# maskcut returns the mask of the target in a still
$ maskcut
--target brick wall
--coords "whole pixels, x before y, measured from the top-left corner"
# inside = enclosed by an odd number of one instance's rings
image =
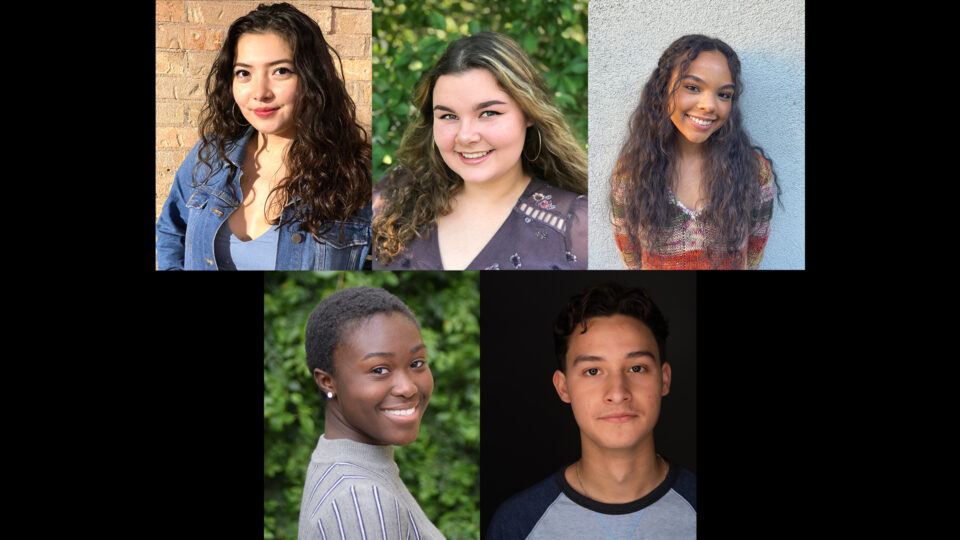
[[[156,220],[168,194],[178,167],[198,139],[198,115],[204,103],[205,80],[230,25],[238,18],[255,9],[263,1],[156,1]],[[347,89],[357,105],[358,119],[369,135],[372,131],[372,67],[371,62],[372,0],[317,0],[289,2],[318,23],[328,43],[337,50],[342,60]]]

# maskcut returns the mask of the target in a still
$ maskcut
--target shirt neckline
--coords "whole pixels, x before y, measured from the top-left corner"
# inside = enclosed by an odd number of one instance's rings
[[[678,473],[677,468],[668,460],[668,471],[664,480],[648,494],[634,501],[619,504],[613,503],[603,503],[590,498],[574,490],[566,480],[564,472],[573,462],[561,468],[555,475],[555,479],[562,493],[575,503],[590,510],[603,514],[618,515],[633,513],[649,506],[656,502],[669,492],[675,483]]]

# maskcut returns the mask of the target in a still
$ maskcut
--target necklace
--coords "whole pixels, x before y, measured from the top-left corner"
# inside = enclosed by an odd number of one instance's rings
[[[581,489],[588,498],[592,498],[584,487],[580,471],[580,464],[581,460],[578,460],[576,465],[578,481]],[[663,458],[658,454],[656,454],[657,462],[663,462]],[[659,482],[662,483],[663,479]],[[665,480],[665,474],[664,477]]]

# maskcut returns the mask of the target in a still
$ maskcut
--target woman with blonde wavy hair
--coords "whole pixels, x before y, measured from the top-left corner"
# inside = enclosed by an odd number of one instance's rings
[[[549,89],[518,43],[499,33],[483,32],[453,42],[419,84],[413,98],[420,115],[406,130],[397,154],[399,164],[381,180],[374,194],[374,269],[462,270],[501,269],[587,269],[587,156],[572,134],[559,109],[551,103]]]

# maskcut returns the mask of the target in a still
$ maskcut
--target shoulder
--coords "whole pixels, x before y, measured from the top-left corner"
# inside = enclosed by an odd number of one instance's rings
[[[772,167],[770,161],[758,153],[755,153],[759,168],[759,182],[762,187],[766,187],[772,183]]]
[[[531,487],[512,496],[499,506],[489,525],[487,538],[495,540],[500,539],[526,538],[550,506],[557,498],[561,492],[554,474]]]
[[[678,471],[675,481],[672,488],[691,505],[695,512],[697,508],[696,499],[696,476],[688,470],[680,466],[676,466]]]

